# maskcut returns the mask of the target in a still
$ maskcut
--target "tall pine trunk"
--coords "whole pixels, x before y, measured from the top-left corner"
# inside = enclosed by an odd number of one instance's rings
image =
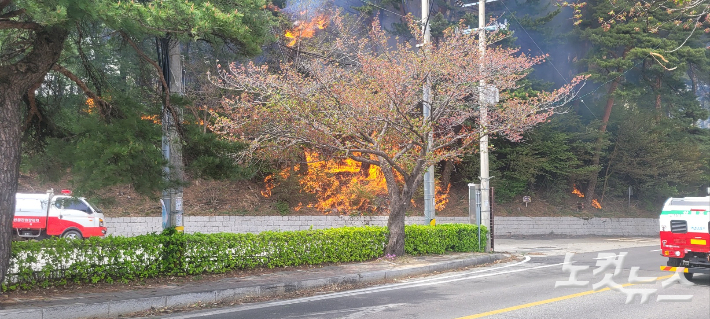
[[[614,95],[621,81],[621,74],[623,74],[623,69],[619,68],[616,73],[620,73],[612,82],[608,92],[608,96],[602,121],[599,131],[599,135],[594,150],[592,161],[592,166],[597,167],[590,175],[590,179],[585,193],[588,206],[590,206],[595,194],[597,184],[601,170],[599,166],[601,153],[604,142],[604,138],[615,99]],[[625,59],[631,48],[629,47],[625,47],[620,59]]]
[[[20,164],[22,124],[21,98],[33,85],[42,80],[47,73],[59,58],[68,32],[64,29],[48,28],[35,30],[32,49],[25,57],[13,64],[0,66],[0,282],[4,281],[8,269],[12,242],[12,222],[14,214],[15,196],[17,190]]]
[[[12,222],[14,214],[15,198],[15,194],[17,190],[17,182],[19,175],[21,130],[20,101],[21,96],[17,90],[12,90],[12,83],[0,82],[0,127],[0,161],[0,280],[2,282],[8,269],[11,249],[12,231]]]
[[[615,99],[614,94],[620,83],[620,79],[616,78],[612,83],[609,89],[607,101],[601,125],[599,129],[599,136],[596,143],[592,160],[592,166],[598,167],[600,163],[601,150],[604,143],[604,136]],[[585,193],[588,206],[590,206],[594,197],[596,186],[598,179],[598,175],[601,170],[601,168],[594,170],[591,174],[589,183]]]

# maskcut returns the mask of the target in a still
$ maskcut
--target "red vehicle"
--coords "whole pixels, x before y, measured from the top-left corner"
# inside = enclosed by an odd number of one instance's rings
[[[668,198],[660,216],[661,255],[669,258],[666,266],[661,266],[661,270],[675,272],[682,266],[686,279],[692,279],[694,273],[701,273],[710,274],[710,196],[702,197]]]
[[[107,230],[104,224],[104,217],[101,211],[95,208],[83,198],[70,196],[71,191],[63,190],[61,195],[55,195],[52,190],[44,194],[26,194],[20,193],[16,194],[16,203],[13,221],[13,229],[19,238],[35,238],[39,239],[50,236],[56,236],[80,239],[95,236],[104,236]]]

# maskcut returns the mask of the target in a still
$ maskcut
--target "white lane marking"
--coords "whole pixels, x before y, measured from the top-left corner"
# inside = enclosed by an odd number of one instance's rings
[[[467,271],[463,271],[447,275],[436,275],[426,278],[394,284],[395,285],[405,285],[413,283],[425,282],[430,281],[434,281],[442,279],[459,277],[466,276],[471,274],[491,271],[499,269],[507,268],[521,265],[527,263],[532,259],[529,256],[525,256],[524,260],[516,263],[509,264],[495,268],[480,269],[476,269]]]
[[[327,316],[332,319],[332,315],[345,314],[349,314],[344,317],[338,317],[345,319],[355,319],[387,310],[389,309],[406,305],[406,303],[394,303],[396,304],[379,305],[381,306],[364,307],[341,309],[319,312],[315,312],[301,315],[291,316],[288,317],[292,319],[301,318],[315,318],[319,316]]]
[[[654,250],[649,250],[652,252],[656,252],[661,251],[661,249],[658,249]]]
[[[410,288],[428,286],[459,281],[481,278],[497,275],[508,274],[559,266],[565,263],[557,263],[555,264],[545,265],[526,268],[502,271],[471,276],[454,275],[402,283],[360,289],[356,290],[339,292],[323,295],[314,296],[295,299],[270,302],[259,304],[246,305],[238,308],[222,309],[200,313],[191,314],[169,317],[164,318],[183,319],[224,314],[280,306],[333,299],[344,297],[349,297],[367,294]],[[498,270],[525,263],[529,261],[531,257],[526,257],[524,261],[509,265],[467,273],[470,275],[477,273],[493,270]]]
[[[615,258],[622,256],[621,254],[617,255],[613,254],[615,255],[611,255],[604,257],[597,257],[591,259],[598,260],[605,260]],[[624,255],[626,255],[625,253]]]
[[[657,240],[654,238],[611,238],[605,240],[610,241],[629,242],[645,243],[650,242],[654,242]]]

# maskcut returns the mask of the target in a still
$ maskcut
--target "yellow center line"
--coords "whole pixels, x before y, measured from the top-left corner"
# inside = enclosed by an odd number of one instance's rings
[[[520,305],[510,307],[477,314],[458,318],[456,319],[469,319],[480,318],[489,316],[513,311],[522,309],[546,304],[569,299],[580,297],[596,293],[598,293],[610,290],[610,288],[606,288],[595,291],[593,290],[559,297],[544,300]],[[668,276],[657,277],[656,280],[661,280],[669,278],[674,275],[666,275]],[[620,286],[625,287],[636,285],[628,283]]]

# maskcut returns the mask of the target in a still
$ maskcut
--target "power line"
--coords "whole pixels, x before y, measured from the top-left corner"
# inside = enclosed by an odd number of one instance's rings
[[[405,15],[389,10],[381,6],[375,4],[367,0],[358,0],[361,2],[367,5],[370,5],[377,8],[382,10],[396,15],[401,17],[405,17]],[[431,5],[430,7],[430,12],[431,10]]]
[[[514,20],[518,23],[520,27],[526,34],[535,45],[541,53],[546,54],[540,47],[537,43],[530,35],[517,18],[515,14],[509,9],[503,0],[499,1],[505,6],[506,10],[510,13]],[[566,82],[568,82],[565,76],[564,77],[551,60],[552,59],[547,59],[547,61],[554,69],[561,78]],[[580,96],[580,100],[593,116],[597,119],[599,118],[596,115],[586,104],[583,99],[582,100]],[[599,89],[598,88],[592,92],[592,93]],[[575,100],[573,98],[570,102]]]

